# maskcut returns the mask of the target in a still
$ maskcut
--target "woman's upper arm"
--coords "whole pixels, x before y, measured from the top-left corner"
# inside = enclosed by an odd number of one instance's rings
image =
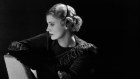
[[[20,41],[20,43],[21,43],[29,47],[33,48],[37,48],[43,46],[45,44],[47,44],[48,39],[48,35],[45,33],[41,34],[40,34],[31,38]]]
[[[40,53],[37,53],[41,51],[39,50],[44,51],[42,50],[43,44],[42,43],[45,38],[44,38],[42,34],[41,34],[39,35],[38,35],[34,37],[27,39],[17,42],[16,41],[17,45],[16,44],[13,48],[13,46],[9,46],[8,51],[9,49],[9,54],[15,57],[23,63],[29,66],[33,66],[34,67],[38,65],[35,63],[39,63],[40,61]],[[16,46],[20,45],[19,46],[19,47]]]

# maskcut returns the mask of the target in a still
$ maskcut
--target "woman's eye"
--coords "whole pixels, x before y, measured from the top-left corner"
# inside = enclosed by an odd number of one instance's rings
[[[52,26],[54,26],[54,24],[49,24]]]

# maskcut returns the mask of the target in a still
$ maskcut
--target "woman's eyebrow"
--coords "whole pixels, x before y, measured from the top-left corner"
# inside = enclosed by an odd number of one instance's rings
[[[54,22],[47,22],[50,23],[56,23]]]

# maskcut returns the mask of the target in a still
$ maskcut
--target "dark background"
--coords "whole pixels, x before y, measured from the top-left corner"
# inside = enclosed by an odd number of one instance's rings
[[[97,76],[99,79],[101,78],[118,79],[123,79],[124,77],[124,52],[128,52],[128,50],[131,45],[130,41],[135,38],[137,34],[139,23],[139,4],[138,0],[84,0],[52,0],[0,0],[0,54],[1,58],[0,61],[3,61],[2,60],[2,55],[7,52],[6,51],[9,44],[13,41],[17,41],[25,39],[36,35],[45,31],[46,27],[46,19],[45,15],[47,11],[50,7],[56,3],[60,3],[60,2],[68,4],[74,7],[77,13],[83,20],[83,25],[81,29],[77,35],[81,38],[96,45],[98,48],[99,55],[97,63],[98,64],[97,71]],[[4,69],[4,63],[0,62],[0,75],[2,75],[6,78],[6,72]]]

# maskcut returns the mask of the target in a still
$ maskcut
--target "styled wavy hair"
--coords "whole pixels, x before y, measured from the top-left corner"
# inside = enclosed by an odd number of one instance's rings
[[[47,15],[51,15],[55,17],[65,21],[66,24],[69,28],[71,32],[78,32],[80,29],[82,25],[83,21],[81,17],[76,14],[76,12],[72,6],[67,5],[60,3],[53,5],[49,10],[47,13]]]

